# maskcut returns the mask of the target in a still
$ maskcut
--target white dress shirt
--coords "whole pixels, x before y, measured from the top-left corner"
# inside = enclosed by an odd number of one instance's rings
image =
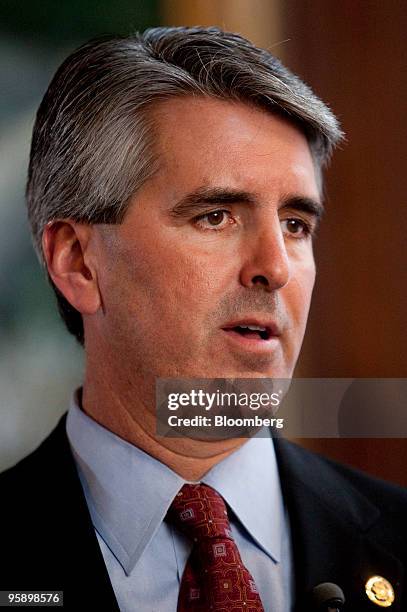
[[[167,466],[103,427],[86,415],[78,405],[76,393],[67,416],[67,432],[97,537],[121,612],[176,612],[180,581],[193,544],[163,519],[176,494],[186,481]],[[243,562],[254,578],[266,612],[290,612],[293,598],[293,577],[291,544],[288,517],[284,507],[273,443],[271,437],[254,437],[211,469],[201,480],[221,494],[228,506],[232,533],[241,555]]]

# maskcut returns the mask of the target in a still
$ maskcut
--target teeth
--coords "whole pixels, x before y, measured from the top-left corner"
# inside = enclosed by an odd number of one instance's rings
[[[266,328],[264,327],[252,325],[239,325],[239,327],[248,329],[256,331],[266,331]]]

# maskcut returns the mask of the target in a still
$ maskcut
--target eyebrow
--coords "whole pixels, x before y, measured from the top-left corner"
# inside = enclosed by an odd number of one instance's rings
[[[205,206],[217,204],[235,204],[239,203],[254,206],[259,204],[258,198],[252,193],[244,191],[226,188],[216,187],[209,188],[202,187],[189,194],[188,194],[176,203],[170,210],[170,215],[176,218],[199,213]],[[282,204],[278,209],[292,209],[312,215],[319,221],[324,212],[324,205],[318,200],[308,196],[292,195],[288,195],[283,198]]]
[[[222,204],[231,204],[242,203],[254,205],[258,202],[255,197],[247,192],[238,190],[215,187],[210,188],[202,187],[187,195],[177,202],[170,212],[175,217],[187,215],[195,212],[199,212],[205,205]]]
[[[323,203],[319,200],[311,197],[303,196],[288,196],[283,199],[283,205],[278,209],[287,209],[285,208],[293,209],[297,211],[306,213],[311,215],[315,217],[316,221],[319,221],[322,217],[325,211]]]

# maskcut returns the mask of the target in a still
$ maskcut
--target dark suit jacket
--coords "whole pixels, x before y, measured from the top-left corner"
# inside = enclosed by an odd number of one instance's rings
[[[296,610],[313,610],[306,598],[307,591],[321,582],[329,581],[341,585],[347,600],[346,610],[356,612],[379,611],[379,607],[369,601],[363,588],[368,577],[378,574],[389,580],[395,589],[396,598],[391,610],[407,612],[407,598],[403,590],[403,576],[407,563],[407,490],[392,485],[324,459],[282,439],[276,439],[275,444],[283,490],[291,521],[296,581]],[[63,590],[65,610],[107,611],[111,612],[119,610],[93,528],[65,431],[65,415],[56,428],[37,450],[0,476],[0,590]],[[134,610],[138,612],[155,612],[139,610],[135,601]]]

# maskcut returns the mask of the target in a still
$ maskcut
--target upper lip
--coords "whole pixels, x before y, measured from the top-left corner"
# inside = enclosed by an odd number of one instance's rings
[[[270,336],[278,336],[282,333],[280,327],[276,321],[262,317],[248,315],[228,322],[221,326],[223,330],[231,329],[238,326],[247,326],[251,325],[265,328]]]

